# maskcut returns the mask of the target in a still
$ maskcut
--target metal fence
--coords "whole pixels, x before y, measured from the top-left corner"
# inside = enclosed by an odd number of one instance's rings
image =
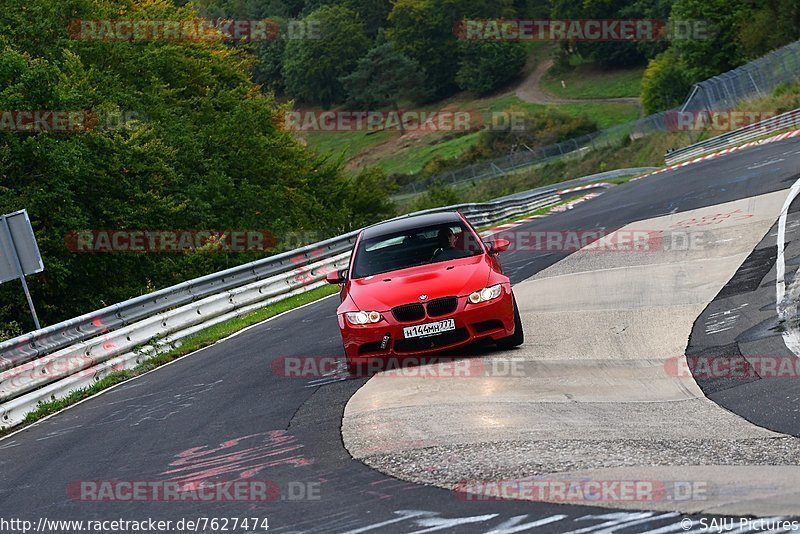
[[[682,111],[721,110],[730,109],[745,100],[768,95],[780,84],[800,80],[800,41],[797,41],[733,70],[696,84],[681,107],[647,116],[636,120],[565,141],[533,149],[525,147],[511,154],[493,160],[481,162],[408,184],[399,194],[414,194],[423,192],[435,182],[451,185],[457,185],[505,175],[516,170],[568,156],[577,156],[593,149],[618,146],[625,139],[634,139],[669,130],[668,115]]]
[[[770,95],[776,87],[783,83],[789,83],[800,79],[800,41],[797,41],[737,68],[699,83],[694,86],[689,96],[679,110],[684,111],[721,110],[733,108],[744,100]]]

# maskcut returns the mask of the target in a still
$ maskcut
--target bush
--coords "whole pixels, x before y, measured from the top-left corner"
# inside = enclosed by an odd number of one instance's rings
[[[438,181],[434,181],[425,192],[416,199],[411,205],[410,212],[418,211],[457,204],[462,202],[459,195],[453,188]]]
[[[428,161],[422,171],[421,176],[435,176],[478,162],[527,151],[526,146],[532,149],[560,142],[597,131],[597,124],[585,115],[574,117],[564,113],[553,107],[531,111],[525,111],[515,106],[503,110],[507,117],[519,117],[521,121],[509,121],[481,131],[475,144],[468,148],[461,156],[447,159],[435,157]],[[408,175],[400,177],[393,177],[397,183],[401,185],[418,180],[419,176]]]
[[[472,161],[506,155],[517,150],[526,150],[523,145],[531,149],[556,143],[597,131],[597,124],[584,114],[576,117],[567,114],[554,107],[548,107],[542,110],[524,111],[516,107],[505,109],[506,116],[521,117],[521,122],[509,121],[499,126],[482,131],[476,144],[465,152],[464,159]]]
[[[691,85],[676,51],[673,49],[669,49],[649,62],[648,66],[643,76],[641,87],[641,101],[646,115],[669,109],[679,105],[688,95]]]
[[[0,342],[22,335],[24,333],[22,328],[20,324],[16,321],[9,321],[5,323],[0,323]]]

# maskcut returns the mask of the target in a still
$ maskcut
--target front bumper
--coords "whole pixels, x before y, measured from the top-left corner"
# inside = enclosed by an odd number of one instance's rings
[[[382,314],[384,319],[375,324],[356,326],[349,324],[341,313],[338,317],[346,356],[349,363],[362,363],[375,358],[391,356],[414,356],[439,352],[466,345],[481,339],[490,339],[495,340],[512,335],[514,331],[513,295],[509,284],[504,284],[501,296],[492,301],[476,304],[468,303],[467,297],[459,297],[455,311],[447,315],[425,318],[411,322],[397,322],[390,311]],[[404,339],[403,329],[410,326],[444,320],[451,318],[455,320],[455,330],[420,338]],[[381,349],[381,343],[388,334],[389,338],[385,348]]]

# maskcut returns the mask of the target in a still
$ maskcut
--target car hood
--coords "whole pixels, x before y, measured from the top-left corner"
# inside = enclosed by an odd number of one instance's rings
[[[486,256],[482,254],[476,256],[379,274],[369,277],[352,280],[350,284],[349,295],[356,307],[362,310],[386,311],[398,305],[421,302],[420,295],[427,295],[427,301],[446,296],[463,296],[486,286],[492,269]]]

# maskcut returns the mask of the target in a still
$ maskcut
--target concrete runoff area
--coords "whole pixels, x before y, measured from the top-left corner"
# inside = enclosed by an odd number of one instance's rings
[[[618,508],[757,515],[797,513],[800,448],[799,440],[758,427],[706,399],[689,372],[679,371],[694,322],[777,220],[787,192],[782,191],[635,222],[620,229],[617,233],[642,231],[667,236],[682,232],[701,237],[690,246],[666,246],[666,239],[644,251],[601,250],[595,242],[514,287],[527,338],[521,349],[484,355],[472,375],[446,377],[392,371],[374,376],[347,402],[341,433],[349,453],[373,468],[405,480],[481,493],[474,481],[551,483],[558,480],[607,481],[650,481],[668,488],[654,497],[595,501],[590,504]],[[572,503],[548,487],[548,491],[519,494],[515,498]],[[694,488],[687,499],[684,488]],[[615,234],[602,238],[614,242]]]

